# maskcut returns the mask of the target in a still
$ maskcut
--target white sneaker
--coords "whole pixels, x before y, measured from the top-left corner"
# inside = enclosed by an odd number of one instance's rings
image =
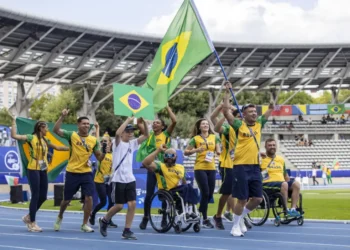
[[[233,225],[231,232],[231,234],[235,237],[243,237],[244,235],[241,230],[240,227],[239,223],[238,225]]]
[[[244,218],[241,218],[240,223],[239,221],[239,226],[241,231],[243,234],[247,232],[248,231],[246,225],[245,227]]]

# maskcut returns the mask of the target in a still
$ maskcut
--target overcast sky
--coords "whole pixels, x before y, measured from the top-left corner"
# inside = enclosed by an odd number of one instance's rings
[[[350,0],[195,0],[200,13],[211,37],[215,41],[237,42],[296,43],[331,43],[350,42],[350,32],[347,32],[350,25]],[[73,23],[116,31],[163,36],[183,0],[74,0],[62,0],[58,1],[44,0],[0,0],[0,6],[24,13]]]

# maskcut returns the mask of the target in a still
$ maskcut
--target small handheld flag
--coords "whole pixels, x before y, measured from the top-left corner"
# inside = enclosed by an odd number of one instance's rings
[[[338,170],[340,166],[340,163],[338,159],[336,158],[333,162],[333,168],[334,170]]]
[[[136,117],[142,117],[146,119],[153,120],[154,118],[153,97],[152,90],[150,89],[121,84],[113,84],[114,106],[114,111],[115,115],[130,116],[134,115]]]
[[[19,182],[19,178],[17,177],[6,175],[5,176],[6,180],[8,185],[11,186],[17,186]]]

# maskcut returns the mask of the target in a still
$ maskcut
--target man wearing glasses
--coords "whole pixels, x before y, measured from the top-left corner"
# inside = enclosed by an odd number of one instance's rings
[[[258,117],[255,105],[249,104],[242,107],[243,120],[240,120],[234,117],[230,109],[229,97],[230,89],[232,89],[231,83],[227,82],[226,85],[226,91],[224,99],[224,115],[228,122],[235,131],[237,136],[237,141],[235,151],[233,174],[233,185],[232,196],[237,198],[238,201],[234,208],[234,215],[235,213],[231,234],[236,237],[244,236],[244,234],[247,230],[243,218],[260,204],[262,200],[262,180],[260,168],[260,151],[261,131],[265,123],[266,123],[274,108],[273,104],[270,104],[269,109],[264,115]]]
[[[70,145],[70,155],[66,169],[66,174],[64,190],[64,200],[61,202],[60,211],[54,226],[54,231],[59,231],[62,221],[64,212],[76,192],[81,188],[82,193],[85,197],[84,214],[83,223],[81,227],[81,231],[86,232],[95,232],[92,228],[87,225],[90,214],[92,210],[92,196],[94,192],[94,184],[92,170],[92,162],[89,160],[93,152],[94,153],[98,161],[102,161],[105,156],[101,151],[96,137],[89,135],[90,125],[89,119],[86,117],[81,117],[77,119],[78,132],[72,131],[67,131],[60,128],[64,119],[68,114],[70,110],[64,109],[61,116],[56,123],[53,129],[54,132],[61,137],[67,139]]]

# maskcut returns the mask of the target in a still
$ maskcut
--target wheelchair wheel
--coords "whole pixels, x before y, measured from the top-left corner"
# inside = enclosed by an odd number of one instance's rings
[[[281,221],[280,218],[275,218],[274,223],[275,226],[278,227],[281,225]]]
[[[176,223],[176,225],[174,227],[175,232],[178,234],[180,234],[182,231],[182,224],[183,223],[180,222]]]
[[[156,231],[160,233],[165,233],[169,231],[173,226],[176,215],[175,207],[175,203],[172,197],[168,192],[163,190],[159,190],[152,196],[150,202],[149,207],[150,205],[149,213],[148,217],[149,217],[152,228]],[[159,202],[160,204],[160,208],[156,209],[157,212],[152,212],[152,208],[155,209],[153,208],[159,207]]]
[[[304,224],[304,219],[305,218],[301,217],[297,219],[297,223],[300,227],[301,226]]]
[[[200,224],[198,223],[196,223],[193,227],[194,232],[199,233],[201,228],[200,229]]]
[[[272,209],[274,216],[277,220],[277,217],[279,221],[281,221],[280,217],[285,217],[285,214],[287,210],[287,208],[285,205],[283,196],[279,193],[275,193],[270,201],[270,206]]]
[[[264,224],[268,218],[269,214],[269,207],[270,209],[269,199],[265,191],[263,191],[263,199],[261,203],[251,212],[248,215],[248,217],[251,223],[255,226],[260,226]]]

